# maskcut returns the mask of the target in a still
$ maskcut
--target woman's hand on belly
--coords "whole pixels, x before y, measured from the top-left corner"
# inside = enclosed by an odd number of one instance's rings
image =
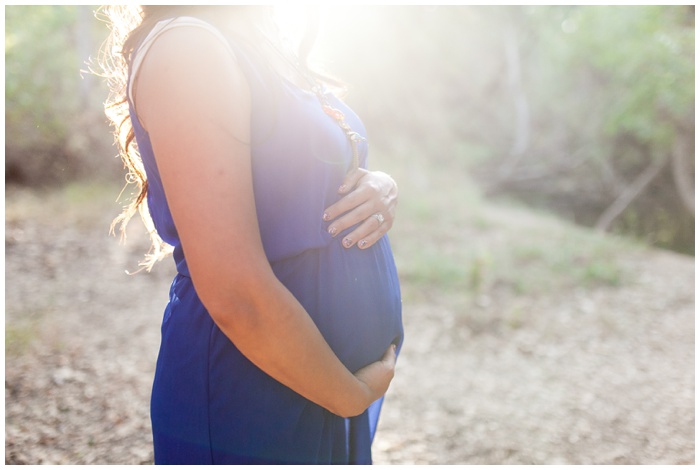
[[[361,168],[352,171],[347,174],[338,192],[345,195],[341,200],[326,209],[323,216],[323,221],[333,221],[328,228],[328,232],[333,236],[356,224],[362,222],[357,228],[345,237],[342,242],[344,247],[349,248],[355,245],[362,249],[369,248],[386,233],[392,228],[398,197],[398,189],[394,180],[387,174],[379,171],[371,172]]]

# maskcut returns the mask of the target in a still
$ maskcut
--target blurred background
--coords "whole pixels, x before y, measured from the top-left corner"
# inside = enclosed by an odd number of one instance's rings
[[[373,146],[400,154],[400,163],[409,163],[418,155],[429,160],[431,165],[449,168],[477,182],[479,190],[490,197],[506,197],[550,210],[577,223],[635,236],[656,245],[689,254],[694,253],[694,6],[616,7],[415,7],[351,7],[320,10],[323,17],[314,57],[330,71],[348,83],[350,101],[370,127]],[[119,162],[109,158],[111,141],[101,107],[106,92],[100,78],[87,72],[108,30],[94,16],[95,6],[6,7],[6,183],[41,187],[60,184],[86,177],[111,180],[121,171]]]
[[[401,201],[392,239],[402,282],[407,332],[406,346],[385,410],[375,448],[376,463],[690,463],[694,461],[694,336],[695,6],[679,6],[407,6],[319,7],[320,27],[311,62],[347,83],[347,100],[364,121],[370,137],[370,167],[391,173],[400,185]],[[124,173],[102,108],[108,92],[97,65],[98,52],[109,31],[94,6],[5,6],[6,382],[6,463],[150,463],[148,399],[161,315],[172,273],[171,260],[162,262],[151,272],[130,276],[148,248],[148,238],[134,219],[125,247],[108,236],[109,222],[119,214]],[[282,29],[294,38],[304,26],[305,11],[286,7],[279,14]]]

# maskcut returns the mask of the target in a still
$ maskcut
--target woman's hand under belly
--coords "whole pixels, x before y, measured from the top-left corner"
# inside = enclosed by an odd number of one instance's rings
[[[353,372],[373,362],[380,360],[391,343],[399,346],[403,336],[400,291],[396,272],[387,239],[385,238],[367,250],[346,250],[337,241],[319,249],[307,251],[293,258],[274,263],[273,269],[280,280],[295,296],[305,308],[339,359]]]

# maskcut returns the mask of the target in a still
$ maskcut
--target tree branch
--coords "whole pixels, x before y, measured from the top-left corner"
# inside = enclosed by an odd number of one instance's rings
[[[622,193],[601,215],[595,225],[595,229],[601,232],[607,232],[613,222],[631,203],[635,199],[640,195],[649,184],[662,170],[668,160],[668,156],[655,160],[639,175],[635,179]]]

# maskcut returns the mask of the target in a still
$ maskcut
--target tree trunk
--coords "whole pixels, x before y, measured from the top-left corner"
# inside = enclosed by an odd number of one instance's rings
[[[691,166],[694,151],[691,147],[691,142],[684,134],[676,139],[673,146],[672,153],[672,167],[674,180],[677,192],[685,208],[692,214],[694,214],[694,185],[693,170]]]
[[[523,87],[519,46],[516,29],[512,23],[505,27],[504,34],[504,44],[508,85],[514,101],[514,119],[515,137],[507,159],[499,166],[499,180],[507,180],[510,176],[528,148],[530,139],[530,119],[529,104]]]
[[[80,4],[77,8],[75,27],[73,32],[78,58],[78,62],[77,67],[80,72],[81,76],[79,92],[80,94],[80,104],[82,109],[89,108],[92,86],[94,80],[94,76],[83,72],[88,68],[88,63],[93,46],[94,47],[90,33],[90,25],[94,18],[92,18],[91,7]]]

